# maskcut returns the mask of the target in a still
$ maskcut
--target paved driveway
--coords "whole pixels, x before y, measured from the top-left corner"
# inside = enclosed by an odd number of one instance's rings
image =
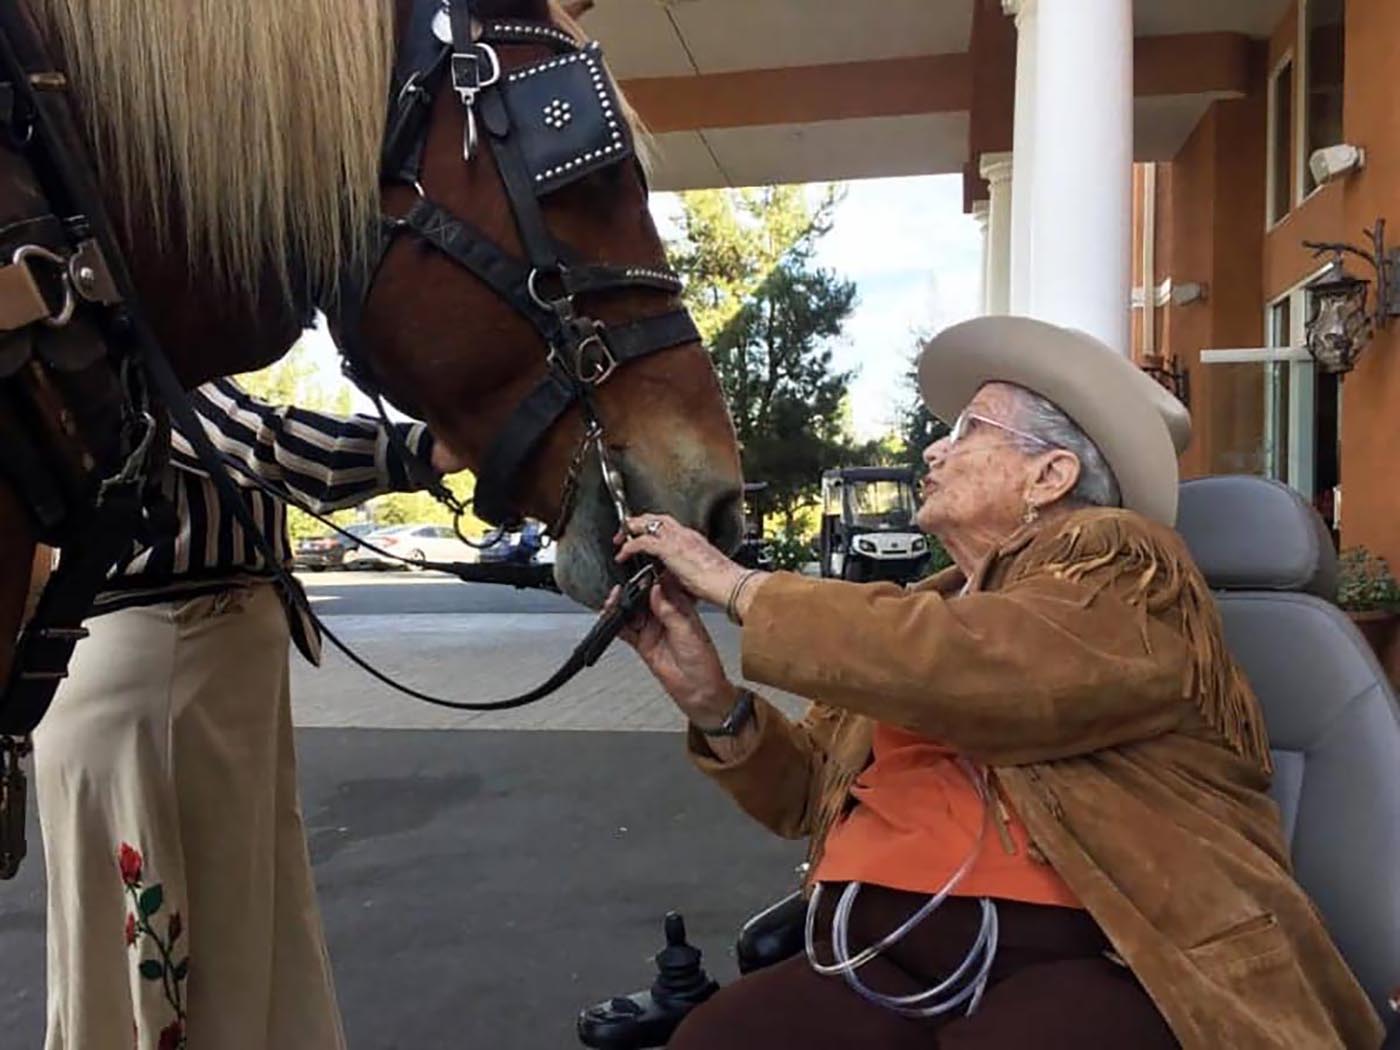
[[[677,716],[627,651],[618,649],[567,693],[516,724],[437,711],[394,698],[332,659],[322,671],[298,670],[295,686],[304,811],[350,1044],[358,1050],[465,1048],[485,1050],[549,1050],[575,1045],[572,1025],[580,1006],[648,983],[665,910],[680,908],[716,976],[732,977],[731,945],[741,920],[789,890],[802,847],[767,836],[745,818],[685,760]],[[422,578],[346,582],[312,577],[312,592],[335,626],[420,685],[462,693],[523,686],[569,649],[588,620],[552,598],[473,593],[459,584]],[[0,884],[0,1048],[26,1050],[43,1045],[43,861],[33,832],[34,855],[17,881]],[[737,660],[728,626],[719,629],[728,661]]]

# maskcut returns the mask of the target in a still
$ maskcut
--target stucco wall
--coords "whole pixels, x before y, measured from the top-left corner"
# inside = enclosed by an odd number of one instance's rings
[[[1170,276],[1176,284],[1196,282],[1209,286],[1205,301],[1162,307],[1163,349],[1189,370],[1195,437],[1182,462],[1184,476],[1247,470],[1250,465],[1245,458],[1261,432],[1263,406],[1258,380],[1248,370],[1199,365],[1201,349],[1260,345],[1262,338],[1262,253],[1265,174],[1261,160],[1266,116],[1264,95],[1260,91],[1248,98],[1213,103],[1175,159],[1159,172],[1158,245],[1157,280]]]

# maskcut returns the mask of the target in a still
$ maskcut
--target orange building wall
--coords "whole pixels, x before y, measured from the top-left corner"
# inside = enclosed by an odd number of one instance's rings
[[[1388,220],[1390,240],[1400,243],[1400,109],[1393,83],[1400,60],[1400,5],[1390,0],[1350,0],[1347,6],[1344,129],[1346,140],[1367,148],[1366,169],[1337,185],[1344,219],[1331,236],[1356,241],[1378,216]],[[1400,447],[1400,319],[1376,335],[1351,376],[1343,384],[1342,431],[1343,542],[1366,545],[1387,557],[1393,569],[1400,570],[1400,465],[1395,458]]]
[[[1265,174],[1262,162],[1267,100],[1261,89],[1245,99],[1214,102],[1171,164],[1159,166],[1156,263],[1156,281],[1170,276],[1175,284],[1195,282],[1209,286],[1206,300],[1179,306],[1170,303],[1159,308],[1162,353],[1188,369],[1195,437],[1182,462],[1184,476],[1257,470],[1247,456],[1262,429],[1263,399],[1258,379],[1244,370],[1200,365],[1199,351],[1210,348],[1259,346],[1262,339],[1262,254]]]
[[[1400,98],[1392,87],[1400,59],[1400,4],[1393,0],[1347,0],[1344,139],[1366,149],[1366,168],[1318,189],[1271,229],[1265,231],[1268,75],[1284,55],[1292,51],[1298,76],[1298,10],[1293,4],[1259,57],[1255,91],[1246,100],[1214,103],[1172,163],[1159,170],[1158,244],[1158,279],[1210,282],[1207,303],[1166,307],[1164,349],[1190,367],[1196,440],[1183,459],[1184,475],[1259,469],[1233,455],[1262,431],[1263,398],[1257,368],[1198,365],[1201,348],[1263,346],[1263,306],[1307,278],[1320,264],[1302,240],[1340,240],[1367,247],[1363,232],[1379,217],[1390,222],[1389,239],[1400,246]],[[1343,546],[1365,545],[1400,569],[1400,325],[1400,318],[1376,334],[1342,387],[1341,452],[1341,534]],[[1400,677],[1400,645],[1388,658],[1392,673]],[[1352,261],[1350,271],[1371,278],[1363,264]]]
[[[1364,242],[1362,231],[1380,217],[1392,224],[1391,238],[1400,244],[1400,110],[1392,85],[1400,54],[1400,5],[1390,0],[1347,0],[1344,132],[1346,141],[1366,148],[1366,168],[1318,190],[1266,236],[1264,250],[1265,297],[1272,298],[1306,277],[1319,264],[1301,244],[1303,239]],[[1367,545],[1400,570],[1400,471],[1392,451],[1400,445],[1400,320],[1375,335],[1355,370],[1343,383],[1342,432],[1342,544]],[[1271,40],[1271,56],[1296,48],[1297,14],[1294,6]],[[1348,266],[1360,276],[1372,276],[1354,263]]]

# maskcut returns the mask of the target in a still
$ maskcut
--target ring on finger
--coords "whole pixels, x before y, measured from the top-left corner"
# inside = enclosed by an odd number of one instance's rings
[[[651,536],[656,536],[662,530],[663,522],[659,519],[654,519],[645,524],[644,531]]]

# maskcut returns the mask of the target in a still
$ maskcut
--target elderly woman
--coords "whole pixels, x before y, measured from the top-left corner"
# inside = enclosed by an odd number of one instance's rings
[[[1294,880],[1269,791],[1270,757],[1260,709],[1226,650],[1210,593],[1175,532],[1176,452],[1190,436],[1185,409],[1123,357],[1083,334],[1021,318],[984,318],[951,328],[925,346],[918,374],[924,400],[953,430],[927,449],[919,525],[943,541],[957,565],[911,590],[744,571],[671,518],[634,518],[619,556],[653,555],[670,571],[652,595],[651,616],[628,638],[691,723],[688,743],[695,763],[776,834],[811,839],[807,954],[737,981],[691,1015],[669,1045],[686,1050],[765,1048],[1211,1048],[1377,1048],[1380,1022]],[[800,725],[727,678],[693,602],[717,602],[741,625],[746,678],[816,699]]]

